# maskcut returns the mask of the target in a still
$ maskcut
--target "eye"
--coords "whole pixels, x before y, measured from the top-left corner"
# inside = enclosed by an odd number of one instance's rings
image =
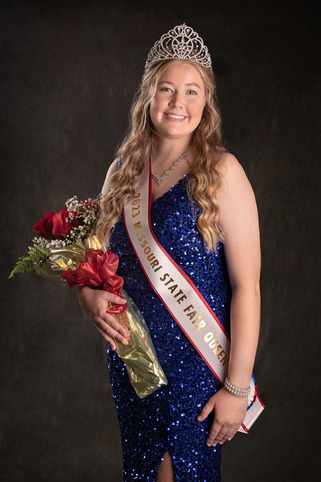
[[[159,90],[162,92],[171,92],[172,90],[168,87],[163,87]]]
[[[190,95],[197,95],[197,92],[193,90],[190,90],[186,92]]]

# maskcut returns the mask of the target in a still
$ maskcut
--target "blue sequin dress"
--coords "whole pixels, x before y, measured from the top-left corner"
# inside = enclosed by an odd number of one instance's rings
[[[141,268],[127,236],[122,218],[116,225],[113,234],[110,249],[119,256],[119,267],[118,272],[125,280],[124,288],[133,299],[141,311],[147,324],[161,365],[168,379],[168,385],[162,387],[144,399],[139,399],[130,384],[125,366],[121,359],[110,349],[108,358],[111,383],[122,437],[124,481],[155,481],[158,468],[165,453],[169,451],[172,455],[176,481],[185,482],[193,481],[206,482],[220,481],[220,468],[221,446],[207,447],[206,442],[211,416],[203,422],[198,422],[197,417],[202,407],[220,386],[212,373],[170,315],[150,286]],[[218,244],[216,253],[206,253],[202,237],[197,229],[186,190],[188,174],[161,197],[152,203],[151,214],[152,228],[159,241],[172,257],[188,275],[203,295],[229,333],[229,313],[231,294],[225,261],[223,244]]]

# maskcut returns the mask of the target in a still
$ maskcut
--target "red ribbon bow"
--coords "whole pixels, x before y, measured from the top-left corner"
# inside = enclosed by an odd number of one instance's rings
[[[116,274],[119,260],[118,256],[113,253],[109,250],[105,252],[101,250],[88,249],[85,254],[86,262],[79,264],[75,270],[71,270],[69,269],[62,273],[61,275],[67,282],[70,287],[77,286],[90,286],[101,289],[122,297],[121,292],[124,282],[123,278]],[[127,308],[127,304],[119,305],[114,303],[114,307],[110,310],[107,311],[110,313],[119,314],[124,312]]]

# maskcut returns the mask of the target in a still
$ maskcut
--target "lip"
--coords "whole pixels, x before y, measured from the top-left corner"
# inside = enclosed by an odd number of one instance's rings
[[[164,115],[165,116],[167,120],[174,122],[181,122],[188,118],[188,116],[178,114],[170,113],[165,112]]]

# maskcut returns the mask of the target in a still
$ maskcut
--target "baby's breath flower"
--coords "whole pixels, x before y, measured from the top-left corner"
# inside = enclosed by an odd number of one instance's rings
[[[84,201],[79,201],[77,196],[73,196],[65,202],[66,207],[69,212],[66,219],[72,226],[71,230],[62,239],[54,238],[48,239],[41,236],[35,236],[32,241],[33,245],[29,247],[30,252],[36,250],[35,246],[50,249],[60,249],[72,244],[83,241],[89,236],[95,226],[99,216],[99,208],[100,196],[95,199],[89,198]]]

